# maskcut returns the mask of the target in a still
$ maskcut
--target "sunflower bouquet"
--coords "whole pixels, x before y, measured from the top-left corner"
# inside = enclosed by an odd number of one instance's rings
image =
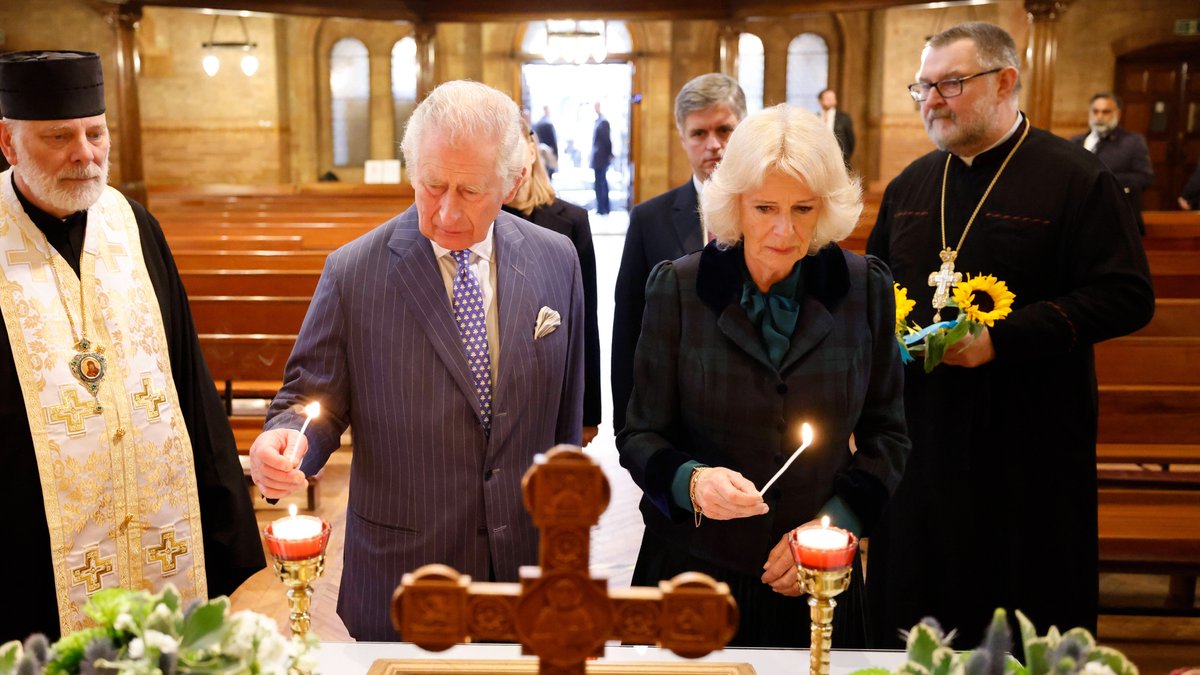
[[[910,363],[916,354],[924,357],[924,372],[931,372],[942,360],[948,348],[969,335],[978,335],[985,326],[990,327],[1010,314],[1015,296],[1002,281],[991,275],[979,275],[972,277],[968,274],[966,279],[956,284],[947,306],[957,308],[958,316],[953,320],[938,322],[926,327],[908,321],[908,317],[915,305],[915,301],[908,298],[907,289],[894,282],[896,313],[896,335],[903,363]]]

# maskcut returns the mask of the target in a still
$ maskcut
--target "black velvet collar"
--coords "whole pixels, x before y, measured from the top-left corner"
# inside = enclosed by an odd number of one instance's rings
[[[738,302],[744,285],[744,247],[740,244],[730,249],[720,249],[715,242],[710,242],[701,253],[697,282],[697,293],[702,301],[719,315],[727,305]],[[802,268],[804,294],[814,297],[831,311],[849,291],[849,273],[843,252],[835,243],[822,248],[816,255],[805,257]]]

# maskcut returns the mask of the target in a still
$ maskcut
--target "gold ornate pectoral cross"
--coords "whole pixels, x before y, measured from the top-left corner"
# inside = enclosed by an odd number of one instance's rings
[[[941,321],[940,311],[945,307],[949,299],[950,288],[959,283],[962,278],[962,274],[953,270],[957,252],[946,247],[939,253],[942,263],[938,271],[931,273],[928,280],[928,285],[936,287],[931,306],[936,310],[932,322],[937,323]]]

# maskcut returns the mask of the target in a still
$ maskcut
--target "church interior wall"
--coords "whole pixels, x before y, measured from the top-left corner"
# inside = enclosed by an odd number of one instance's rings
[[[1174,20],[1194,18],[1198,15],[1196,0],[1077,0],[1060,19],[1057,29],[1059,67],[1056,74],[1052,131],[1060,135],[1069,136],[1087,131],[1087,112],[1089,100],[1094,93],[1113,90],[1115,67],[1118,56],[1147,46],[1178,40],[1173,34]],[[1200,38],[1189,38],[1200,54]]]
[[[215,76],[208,77],[201,68],[204,41],[240,41],[243,35],[237,16],[220,16],[213,30],[213,16],[190,10],[147,7],[137,30],[140,59],[139,90],[144,168],[148,186],[211,183],[268,184],[286,181],[290,172],[281,151],[281,136],[287,133],[286,118],[282,116],[277,76],[282,69],[277,59],[276,38],[278,17],[252,16],[244,19],[249,40],[257,44],[258,72],[248,77],[240,69],[241,50],[215,50],[222,64]]]

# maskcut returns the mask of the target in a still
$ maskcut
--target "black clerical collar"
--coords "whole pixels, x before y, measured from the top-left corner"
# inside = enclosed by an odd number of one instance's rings
[[[48,213],[29,200],[18,187],[13,174],[10,178],[14,191],[26,214],[39,230],[43,232],[51,246],[60,253],[75,271],[79,274],[79,263],[87,221],[87,211],[80,211],[73,213],[62,219]]]

